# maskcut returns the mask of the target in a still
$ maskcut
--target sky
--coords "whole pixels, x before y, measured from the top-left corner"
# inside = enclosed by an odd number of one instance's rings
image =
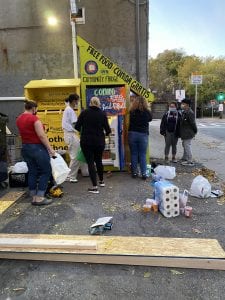
[[[201,57],[206,57],[210,56],[217,57],[225,56],[225,0],[150,0],[149,3],[150,8],[149,29],[149,56],[155,58],[160,53],[167,49],[169,50],[176,49],[183,50],[188,55],[195,55]]]

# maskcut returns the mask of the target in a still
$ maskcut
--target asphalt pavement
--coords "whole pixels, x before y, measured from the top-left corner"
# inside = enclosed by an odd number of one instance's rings
[[[220,178],[225,181],[225,167],[223,162],[225,153],[225,120],[217,118],[215,119],[207,118],[202,119],[197,119],[198,133],[195,137],[192,142],[193,158],[195,162],[203,164],[206,167],[210,169],[215,171]],[[164,156],[164,139],[159,132],[160,120],[155,118],[150,124],[150,157],[163,158]],[[177,157],[181,159],[183,151],[180,138],[178,142],[177,153]]]
[[[165,218],[159,213],[142,214],[141,209],[146,199],[153,197],[153,189],[150,178],[144,182],[141,178],[133,179],[128,172],[114,172],[110,174],[105,173],[106,186],[101,188],[99,194],[88,194],[87,189],[90,185],[90,178],[79,176],[79,183],[73,183],[65,182],[63,185],[64,197],[54,200],[53,204],[45,207],[35,207],[30,204],[30,198],[26,196],[18,200],[0,216],[0,233],[30,233],[78,235],[88,234],[89,227],[98,217],[107,216],[113,216],[114,225],[112,229],[103,234],[110,236],[150,236],[192,238],[210,238],[217,239],[225,250],[225,203],[224,198],[216,198],[200,199],[189,196],[188,204],[193,207],[193,218],[186,218],[182,215],[174,218]],[[224,299],[225,289],[224,283],[225,277],[225,271],[193,269],[187,269],[134,266],[35,261],[0,260],[0,300],[11,299],[27,300],[40,299],[56,300],[61,299],[113,299],[141,299],[177,299],[181,300],[185,299]],[[215,174],[206,169],[202,169],[203,165],[210,166],[210,153],[214,153],[209,146],[212,141],[200,132],[193,142],[193,151],[196,162],[195,167],[184,167],[180,164],[168,164],[176,167],[176,177],[172,181],[180,190],[189,189],[195,176],[204,170],[210,181],[212,188],[224,189],[224,181],[217,175],[223,173],[216,161],[216,157],[212,157]],[[150,156],[152,162],[164,164],[163,157],[164,140],[159,134],[159,120],[152,120],[150,127]],[[179,141],[178,156],[181,157],[182,149]]]

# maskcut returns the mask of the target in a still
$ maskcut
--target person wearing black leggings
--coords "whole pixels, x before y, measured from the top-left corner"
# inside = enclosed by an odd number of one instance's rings
[[[105,185],[103,175],[103,170],[102,157],[105,146],[105,135],[110,135],[111,131],[106,114],[100,109],[100,101],[98,97],[92,97],[90,101],[89,108],[85,109],[79,116],[76,124],[75,129],[81,133],[80,144],[82,150],[86,160],[88,167],[90,178],[92,183],[92,187],[87,190],[92,193],[99,193],[97,183],[96,168],[98,173],[99,181],[99,186],[104,187]]]

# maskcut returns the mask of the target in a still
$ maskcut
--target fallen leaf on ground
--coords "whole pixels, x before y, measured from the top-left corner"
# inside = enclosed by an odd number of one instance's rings
[[[112,172],[110,171],[108,171],[106,177],[108,178],[112,176]]]
[[[132,203],[131,206],[135,211],[140,211],[141,209],[141,205],[136,203]]]
[[[149,272],[145,272],[144,274],[144,278],[149,278],[151,275],[151,273]]]
[[[201,175],[211,181],[215,181],[216,177],[216,175],[215,171],[209,169],[205,167],[198,169],[193,171],[192,174],[196,176],[199,175]]]
[[[184,274],[184,272],[180,272],[176,270],[170,270],[170,272],[174,275],[180,275]]]
[[[199,230],[195,228],[192,228],[192,230],[193,232],[198,234],[202,234],[202,231]]]
[[[18,287],[20,288],[14,288],[13,291],[23,291],[27,290],[23,287]]]
[[[217,201],[217,204],[220,205],[224,205],[225,203],[225,197],[221,198],[220,197]]]

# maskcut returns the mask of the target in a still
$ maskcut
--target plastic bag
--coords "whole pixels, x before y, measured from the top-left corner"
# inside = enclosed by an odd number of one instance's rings
[[[205,198],[210,197],[211,193],[211,186],[209,182],[206,178],[201,175],[199,175],[195,177],[191,185],[190,192],[191,195],[195,197],[201,198]]]
[[[52,175],[57,185],[62,184],[66,179],[70,172],[70,170],[67,165],[65,161],[60,154],[56,153],[56,158],[51,158],[50,163],[51,163],[52,171]]]
[[[79,148],[76,158],[78,161],[85,163],[86,161],[85,157],[81,148]]]
[[[23,162],[18,162],[14,165],[12,169],[12,173],[28,173],[28,167],[26,162],[22,161]]]
[[[165,179],[174,179],[176,176],[175,167],[168,166],[162,165],[157,166],[154,170],[155,174],[160,176]]]

